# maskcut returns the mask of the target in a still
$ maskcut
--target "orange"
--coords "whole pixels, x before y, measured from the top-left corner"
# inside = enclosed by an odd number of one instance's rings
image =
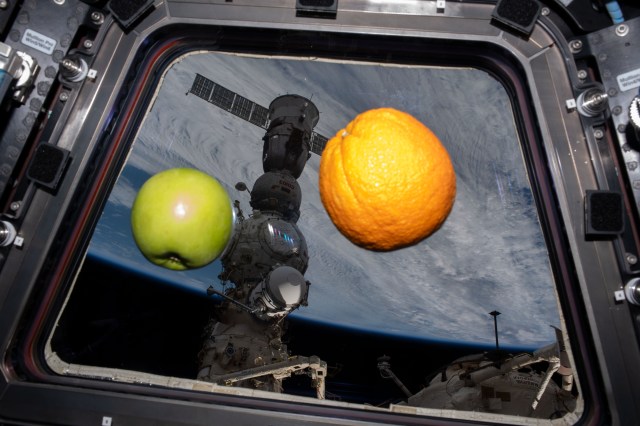
[[[363,112],[328,141],[321,157],[319,176],[319,185],[321,200],[331,219],[340,232],[355,244],[368,249],[380,251],[392,250],[414,244],[429,236],[441,226],[452,209],[456,192],[456,177],[449,155],[440,141],[434,133],[414,117],[404,112],[389,108],[381,108]]]

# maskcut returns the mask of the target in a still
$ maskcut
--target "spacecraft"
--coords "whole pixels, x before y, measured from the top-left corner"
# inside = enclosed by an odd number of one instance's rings
[[[300,216],[302,193],[297,180],[312,152],[320,155],[327,139],[312,131],[320,114],[312,101],[297,95],[286,95],[276,98],[267,109],[197,73],[189,92],[265,130],[262,161],[264,174],[259,177],[250,192],[244,181],[236,184],[236,189],[247,190],[250,194],[253,213],[246,219],[236,200],[237,229],[222,257],[222,271],[218,279],[233,286],[222,293],[209,287],[209,293],[221,296],[225,302],[216,310],[216,317],[206,330],[208,336],[200,355],[201,368],[197,379],[221,384],[242,386],[276,392],[282,392],[282,379],[294,373],[309,375],[320,399],[324,398],[324,380],[328,366],[317,357],[289,356],[282,340],[284,320],[290,312],[306,304],[310,283],[302,277],[308,266],[309,256],[304,236],[296,224]],[[556,329],[556,342],[530,353],[506,354],[499,350],[496,316],[500,313],[493,311],[497,351],[466,356],[453,361],[432,378],[421,391],[413,394],[392,371],[389,356],[378,359],[378,369],[382,377],[392,379],[406,396],[405,405],[417,407],[484,412],[541,418],[560,418],[575,409],[576,395],[573,391],[573,377],[561,330]],[[545,372],[530,367],[549,364]],[[562,377],[560,385],[551,379],[555,375]]]
[[[522,416],[543,419],[561,418],[574,411],[576,407],[577,396],[573,387],[573,374],[562,331],[554,327],[556,334],[556,342],[540,348],[530,353],[526,352],[510,354],[496,347],[495,351],[475,354],[462,357],[455,360],[434,372],[429,378],[423,389],[413,395],[391,369],[390,357],[384,355],[378,359],[378,370],[383,378],[393,380],[406,396],[405,405],[410,406],[446,410],[458,410]]]
[[[0,424],[128,425],[133,424],[317,425],[392,424],[640,424],[640,93],[640,7],[632,0],[505,0],[489,1],[295,0],[0,0]],[[301,69],[318,71],[320,63],[340,63],[347,74],[360,66],[394,68],[393,79],[401,79],[409,69],[431,68],[454,73],[474,71],[489,75],[504,90],[515,135],[512,142],[530,190],[531,214],[538,220],[544,259],[552,274],[549,285],[564,335],[538,349],[483,352],[464,348],[465,355],[448,356],[456,342],[417,343],[412,336],[364,335],[341,322],[334,327],[300,322],[291,313],[303,309],[322,282],[309,276],[311,233],[304,235],[298,224],[304,195],[298,183],[309,155],[320,154],[327,138],[313,131],[320,116],[311,99],[285,94],[264,107],[212,81],[234,70],[202,67],[180,74],[179,97],[194,77],[186,102],[207,102],[263,129],[262,174],[252,182],[232,182],[251,206],[251,212],[235,203],[236,232],[210,279],[223,283],[194,295],[161,276],[138,270],[126,257],[93,256],[91,249],[102,218],[135,152],[139,137],[172,66],[203,53],[246,58],[237,80],[262,75],[254,59],[297,61]],[[468,96],[430,106],[420,79],[403,92],[391,93],[375,72],[362,79],[373,92],[359,92],[354,105],[378,106],[383,95],[466,117],[473,115]],[[325,74],[327,96],[343,107],[342,74]],[[487,164],[505,153],[461,138],[460,149],[487,154]],[[344,378],[340,395],[332,394],[337,381],[331,375],[337,358]],[[108,229],[112,251],[123,250],[117,228]],[[505,254],[479,240],[478,249],[497,257]],[[527,251],[512,267],[526,274]],[[361,343],[370,338],[357,355],[339,349]],[[410,298],[407,285],[385,293]],[[467,182],[474,183],[479,168],[466,167]],[[508,295],[525,304],[543,303],[534,297],[523,300],[515,292]],[[466,315],[444,303],[437,307],[451,315]],[[493,136],[502,124],[479,123]],[[130,189],[147,169],[130,173]],[[302,343],[286,339],[297,326]],[[453,282],[459,265],[451,264]],[[394,394],[378,392],[380,384]]]
[[[217,291],[211,286],[208,293],[222,297],[223,303],[216,308],[215,318],[207,329],[208,337],[200,354],[200,368],[198,379],[226,385],[230,384],[277,392],[282,391],[282,379],[292,374],[308,374],[319,398],[324,399],[324,382],[327,370],[326,364],[317,357],[291,356],[282,341],[283,323],[288,314],[299,307],[306,305],[310,283],[303,277],[308,265],[309,255],[305,239],[296,223],[299,219],[302,194],[297,180],[312,152],[320,152],[327,139],[312,131],[319,118],[319,111],[309,99],[296,95],[284,95],[273,100],[267,109],[198,74],[189,92],[249,122],[265,129],[262,159],[264,174],[259,177],[250,192],[243,181],[235,186],[250,193],[252,214],[245,218],[237,199],[235,203],[237,227],[221,259],[222,269],[219,278],[224,285],[231,284],[224,292]]]

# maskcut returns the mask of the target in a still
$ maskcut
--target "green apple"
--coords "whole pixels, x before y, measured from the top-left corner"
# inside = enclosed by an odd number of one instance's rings
[[[140,189],[134,201],[131,212],[131,224],[135,242],[144,256],[153,263],[172,270],[184,270],[202,267],[219,257],[231,237],[233,225],[233,213],[230,199],[225,189],[216,179],[201,171],[190,168],[175,168],[160,172],[147,180]]]

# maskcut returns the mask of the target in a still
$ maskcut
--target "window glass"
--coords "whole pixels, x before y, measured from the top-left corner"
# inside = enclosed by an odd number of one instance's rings
[[[175,273],[146,261],[133,242],[130,225],[130,210],[137,191],[150,176],[174,167],[194,167],[218,179],[239,207],[235,219],[252,217],[249,192],[263,172],[264,111],[277,96],[294,94],[310,99],[320,113],[314,130],[319,137],[331,137],[359,113],[372,108],[391,107],[413,114],[438,136],[450,154],[457,176],[457,193],[453,210],[441,229],[417,245],[391,252],[374,252],[357,247],[341,235],[325,212],[318,193],[319,154],[312,153],[297,181],[301,189],[300,217],[294,228],[286,221],[255,229],[255,239],[263,242],[268,257],[303,248],[302,237],[308,249],[308,266],[303,277],[310,282],[307,306],[300,306],[287,316],[294,326],[281,330],[291,352],[297,349],[307,352],[294,355],[334,354],[339,359],[341,351],[317,328],[317,340],[309,336],[303,345],[295,346],[295,331],[324,326],[359,336],[388,336],[388,342],[426,342],[430,345],[472,347],[474,353],[494,349],[496,344],[511,352],[531,351],[555,342],[560,320],[549,261],[509,97],[501,83],[485,71],[471,68],[452,68],[330,61],[313,58],[261,57],[202,51],[182,57],[167,69],[93,235],[85,264],[53,342],[53,349],[68,360],[163,374],[191,374],[161,364],[161,360],[128,362],[126,353],[110,359],[79,353],[105,335],[120,335],[139,327],[156,298],[168,291],[177,294],[151,334],[161,340],[167,333],[188,334],[198,347],[207,339],[203,330],[233,283],[225,280],[220,260],[196,270]],[[105,318],[112,302],[129,313],[114,322],[100,323],[100,316],[81,302],[105,273],[117,270],[121,274],[101,286],[118,286],[123,293],[100,301]],[[442,357],[432,354],[403,369],[436,370],[453,352],[444,352]],[[508,404],[510,391],[495,386],[477,397]],[[379,378],[375,360],[393,348],[371,346],[368,373]],[[196,316],[187,331],[170,330],[186,311]],[[240,301],[265,300],[268,285]],[[382,403],[383,396],[368,396],[343,400]],[[93,330],[78,325],[83,316],[92,317]],[[204,99],[200,91],[215,92],[216,100]],[[352,380],[347,370],[332,381]],[[192,350],[184,341],[174,341],[184,352]],[[229,111],[234,95],[238,101],[233,112]],[[238,182],[244,182],[249,191],[239,190]],[[186,354],[196,360],[197,352]]]

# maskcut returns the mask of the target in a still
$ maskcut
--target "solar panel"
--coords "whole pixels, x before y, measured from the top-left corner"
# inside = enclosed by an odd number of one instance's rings
[[[236,94],[232,105],[231,112],[241,118],[247,121],[249,120],[253,107],[255,103],[241,96]]]
[[[196,74],[194,81],[190,90],[190,92],[203,99],[208,100],[211,92],[215,83],[212,81],[207,79],[199,74]]]
[[[310,144],[311,146],[310,151],[318,155],[321,155],[328,140],[329,139],[313,131],[310,140]]]
[[[224,87],[214,83],[213,89],[209,102],[219,107],[228,111],[231,111],[235,95],[235,93]]]
[[[189,92],[204,100],[225,110],[261,128],[267,129],[269,124],[269,110],[266,108],[226,88],[199,74],[196,75]],[[310,142],[312,152],[320,156],[328,139],[316,132],[312,132]]]
[[[249,121],[253,124],[266,129],[268,126],[268,109],[257,104],[254,104],[254,108]]]

